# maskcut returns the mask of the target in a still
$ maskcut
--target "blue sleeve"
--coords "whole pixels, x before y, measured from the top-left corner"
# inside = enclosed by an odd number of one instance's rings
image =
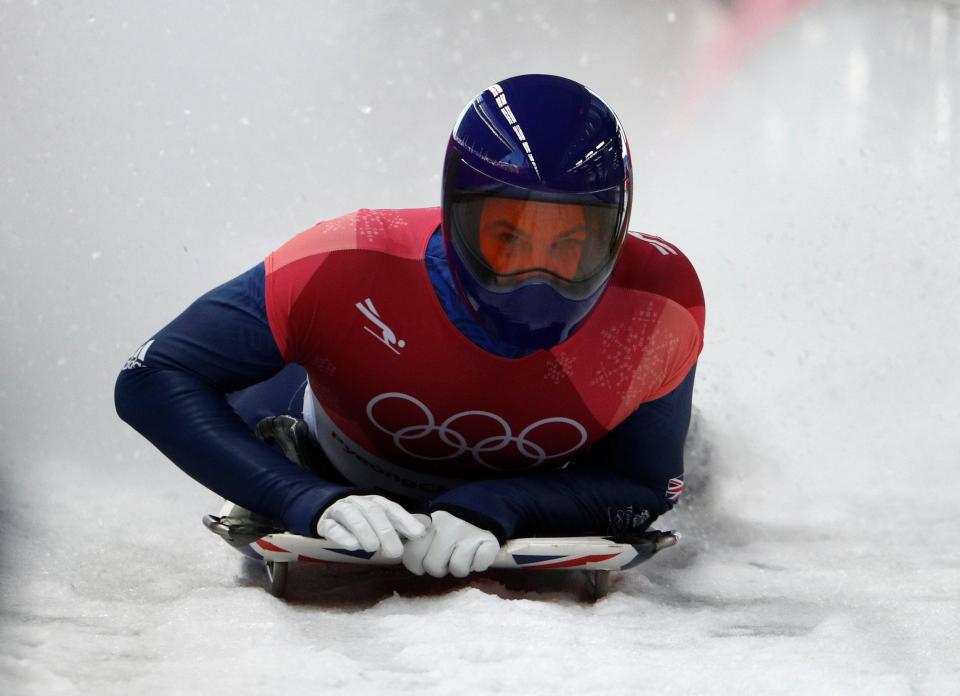
[[[643,404],[572,466],[535,476],[481,481],[460,486],[436,498],[430,509],[444,509],[496,534],[501,541],[511,538],[534,536],[616,535],[642,531],[657,517],[670,509],[678,496],[683,476],[683,450],[690,419],[695,366],[675,390],[657,400]]]
[[[281,453],[260,441],[226,401],[226,394],[266,380],[285,367],[265,316],[263,263],[258,266],[202,296],[128,359],[115,384],[115,403],[119,416],[142,434],[187,474],[218,494],[242,506],[279,521],[295,533],[315,536],[315,519],[329,503],[353,490],[324,480],[285,458]]]

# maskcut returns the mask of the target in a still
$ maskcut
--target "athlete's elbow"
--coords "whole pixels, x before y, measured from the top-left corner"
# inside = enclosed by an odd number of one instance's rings
[[[118,416],[124,421],[128,423],[130,422],[129,418],[131,405],[129,381],[125,378],[125,371],[121,371],[116,380],[114,386],[114,405]]]
[[[114,405],[118,416],[126,423],[139,430],[138,424],[150,409],[147,397],[148,392],[144,387],[142,375],[136,375],[130,370],[123,368],[119,374],[114,384]]]

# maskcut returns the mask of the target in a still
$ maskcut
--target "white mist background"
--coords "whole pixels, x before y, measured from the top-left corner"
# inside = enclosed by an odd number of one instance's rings
[[[960,693],[960,470],[957,301],[960,297],[960,7],[948,2],[837,0],[784,10],[785,20],[751,41],[742,39],[750,2],[298,2],[116,3],[99,0],[64,4],[38,1],[0,3],[0,436],[0,688],[5,693],[193,693],[209,689],[463,692],[656,690],[660,693]],[[630,139],[638,178],[632,228],[665,237],[683,249],[699,270],[707,298],[707,343],[699,365],[689,457],[689,499],[657,525],[685,532],[683,545],[616,579],[612,596],[592,606],[546,580],[518,589],[503,577],[437,584],[392,573],[301,570],[286,604],[265,594],[253,569],[198,524],[218,503],[114,416],[112,383],[126,356],[200,294],[255,264],[269,251],[314,222],[362,207],[411,207],[437,204],[443,147],[457,113],[473,95],[498,79],[525,72],[555,72],[582,81],[615,106]]]

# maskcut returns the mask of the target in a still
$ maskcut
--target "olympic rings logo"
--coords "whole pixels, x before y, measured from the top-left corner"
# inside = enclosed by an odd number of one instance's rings
[[[555,459],[574,452],[587,443],[588,435],[586,429],[577,421],[562,417],[552,417],[539,420],[527,426],[515,436],[506,420],[497,414],[478,410],[465,411],[454,414],[438,425],[432,412],[424,403],[409,395],[397,392],[379,394],[368,402],[366,412],[371,423],[382,432],[392,437],[393,444],[401,451],[410,456],[429,461],[441,461],[454,459],[469,451],[475,461],[488,468],[500,471],[518,471],[536,467],[548,459]],[[378,421],[374,414],[377,405],[389,400],[398,400],[414,405],[423,415],[422,422],[392,430]],[[554,424],[566,426],[579,438],[576,444],[562,451],[550,453],[530,437],[537,429]],[[488,419],[497,425],[501,432],[484,438],[473,444],[468,444],[467,437],[452,427],[456,422],[467,417],[479,417]],[[529,463],[521,467],[501,467],[486,461],[483,455],[504,450],[511,443],[515,444],[517,450]],[[406,443],[422,440],[435,432],[441,441],[450,448],[450,452],[439,455],[430,456],[411,451]]]

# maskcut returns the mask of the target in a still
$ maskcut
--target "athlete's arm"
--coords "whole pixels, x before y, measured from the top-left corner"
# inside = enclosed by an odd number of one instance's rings
[[[493,532],[501,542],[511,538],[533,536],[554,536],[607,535],[642,531],[654,520],[674,505],[683,475],[683,447],[689,425],[695,365],[677,388],[659,399],[643,404],[571,467],[534,476],[480,481],[460,486],[436,498],[431,504],[431,510],[447,510],[479,527]]]
[[[242,506],[282,522],[286,528],[300,534],[315,536],[317,517],[331,502],[355,490],[328,482],[287,459],[278,451],[260,441],[226,401],[226,394],[268,379],[285,365],[269,327],[264,304],[264,265],[258,266],[204,295],[153,337],[141,360],[130,360],[116,381],[115,400],[118,415],[141,433],[186,473],[218,494]]]

